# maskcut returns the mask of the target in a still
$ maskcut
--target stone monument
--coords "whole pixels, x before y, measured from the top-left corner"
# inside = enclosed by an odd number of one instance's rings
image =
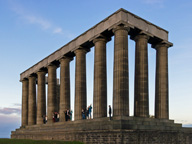
[[[70,42],[42,60],[25,71],[19,76],[22,83],[22,126],[11,133],[11,138],[22,139],[37,139],[74,141],[81,141],[85,143],[106,143],[110,144],[121,143],[139,144],[170,143],[188,144],[192,143],[192,129],[188,128],[183,128],[181,124],[174,123],[174,121],[169,119],[169,102],[168,79],[168,48],[174,45],[168,39],[168,31],[161,28],[123,9],[120,9]],[[88,53],[91,47],[94,47],[94,72],[93,119],[86,120],[82,120],[81,109],[86,107],[87,100],[86,89],[86,53]],[[110,41],[112,36],[114,36],[114,55],[113,90],[113,118],[110,122],[107,116],[107,86],[106,63],[106,43]],[[155,97],[155,118],[149,118],[148,66],[148,43],[156,50],[156,74]],[[135,43],[135,80],[134,103],[134,116],[129,116],[129,86],[128,51],[128,34]],[[70,63],[73,59],[76,56],[75,67],[75,100],[74,121],[65,121],[64,111],[70,108]],[[48,100],[46,109],[45,75],[48,73]],[[55,111],[60,112],[60,121],[56,123],[53,122],[52,118]],[[60,88],[57,87],[56,69],[60,66]],[[42,115],[47,115],[47,123],[43,125]],[[59,104],[57,104],[57,89],[60,89],[59,95]],[[36,94],[36,83],[37,85],[37,97]]]

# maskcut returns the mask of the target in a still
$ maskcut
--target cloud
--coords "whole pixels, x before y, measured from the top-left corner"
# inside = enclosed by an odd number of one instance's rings
[[[17,106],[18,108],[18,106],[21,107],[21,104],[19,103],[14,103],[13,106]]]
[[[35,14],[31,12],[28,11],[30,10],[26,10],[23,6],[18,3],[17,3],[14,1],[9,1],[11,8],[12,11],[16,13],[19,18],[25,22],[27,22],[27,23],[39,26],[42,30],[45,30],[50,31],[55,34],[61,34],[62,32],[62,28],[57,26],[50,21],[45,18],[44,18],[38,14]]]
[[[11,132],[12,131],[16,130],[15,129],[20,127],[21,123],[21,117],[13,114],[10,115],[0,114],[0,138],[10,138]]]
[[[21,104],[17,103],[13,103],[11,107],[6,107],[0,108],[0,138],[10,138],[11,132],[12,131],[16,130],[15,129],[20,127],[21,125]]]
[[[42,29],[48,29],[52,27],[52,24],[48,21],[40,17],[39,17],[32,15],[25,15],[24,17],[28,22],[32,24],[36,24],[40,26]]]
[[[21,112],[21,108],[0,108],[0,114],[6,114],[10,115],[11,114],[19,114],[20,116]]]
[[[12,114],[2,114],[1,112],[0,117],[0,125],[4,124],[8,125],[6,124],[13,123],[19,123],[20,125],[20,121],[21,117],[20,115]]]
[[[186,127],[189,126],[191,127],[192,126],[191,121],[192,120],[187,120],[185,119],[186,120],[182,119],[177,118],[179,119],[174,119],[175,123],[179,123]]]
[[[54,33],[62,33],[62,28],[58,27],[54,29],[53,32]]]

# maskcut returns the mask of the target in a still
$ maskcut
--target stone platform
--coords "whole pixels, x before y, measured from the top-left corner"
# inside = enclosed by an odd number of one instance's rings
[[[27,126],[24,128],[16,129],[16,131],[12,131],[11,138],[22,139],[33,139],[37,140],[41,139],[48,140],[55,140],[76,141],[80,141],[86,143],[98,143],[115,144],[119,143],[132,144],[164,144],[192,144],[192,128],[183,128],[181,124],[174,123],[174,120],[167,120],[150,118],[146,118],[128,117],[124,116],[122,117],[114,117],[113,120],[109,121],[109,118],[103,118],[87,120],[83,120],[64,122],[59,122],[50,124]]]

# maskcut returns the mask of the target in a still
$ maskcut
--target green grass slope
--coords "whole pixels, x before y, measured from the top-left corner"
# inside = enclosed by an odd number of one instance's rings
[[[66,142],[62,141],[48,140],[28,140],[14,139],[0,139],[0,144],[84,144],[80,142]]]

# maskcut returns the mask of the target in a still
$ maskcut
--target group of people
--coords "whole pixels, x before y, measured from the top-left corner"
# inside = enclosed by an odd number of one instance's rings
[[[91,115],[92,111],[92,106],[91,105],[89,106],[85,109],[82,108],[82,119],[91,119],[92,113]],[[111,105],[109,105],[109,120],[112,120],[112,112]]]
[[[82,107],[82,119],[91,119],[92,114],[91,116],[92,110],[92,105],[88,106],[88,107],[84,109]]]
[[[52,118],[53,122],[59,122],[59,113],[57,112],[52,112]],[[47,115],[43,115],[42,118],[43,116],[43,123],[46,124],[47,122]]]
[[[72,115],[73,111],[68,109],[67,109],[64,111],[65,115],[65,121],[72,121]]]
[[[47,122],[47,116],[45,115],[41,116],[43,117],[43,123],[46,124]]]
[[[88,107],[84,109],[82,107],[82,119],[91,119],[92,115],[92,105],[88,106]],[[64,112],[65,116],[65,121],[72,121],[72,115],[73,111],[68,109],[67,108]],[[60,117],[58,112],[53,112],[53,122],[59,122],[59,117]],[[109,120],[111,120],[111,116],[112,112],[111,107],[109,104]],[[43,117],[43,123],[46,124],[47,122],[47,116],[45,115],[41,116]]]
[[[67,110],[65,112],[64,110],[65,117],[65,121],[72,121],[72,112],[73,114],[72,110],[65,109]],[[52,112],[52,118],[53,122],[59,122],[59,120],[60,116],[58,112]],[[43,115],[42,117],[43,119],[43,123],[46,124],[47,122],[47,115]]]
[[[54,112],[53,115],[53,122],[59,122],[59,113],[58,112]]]

